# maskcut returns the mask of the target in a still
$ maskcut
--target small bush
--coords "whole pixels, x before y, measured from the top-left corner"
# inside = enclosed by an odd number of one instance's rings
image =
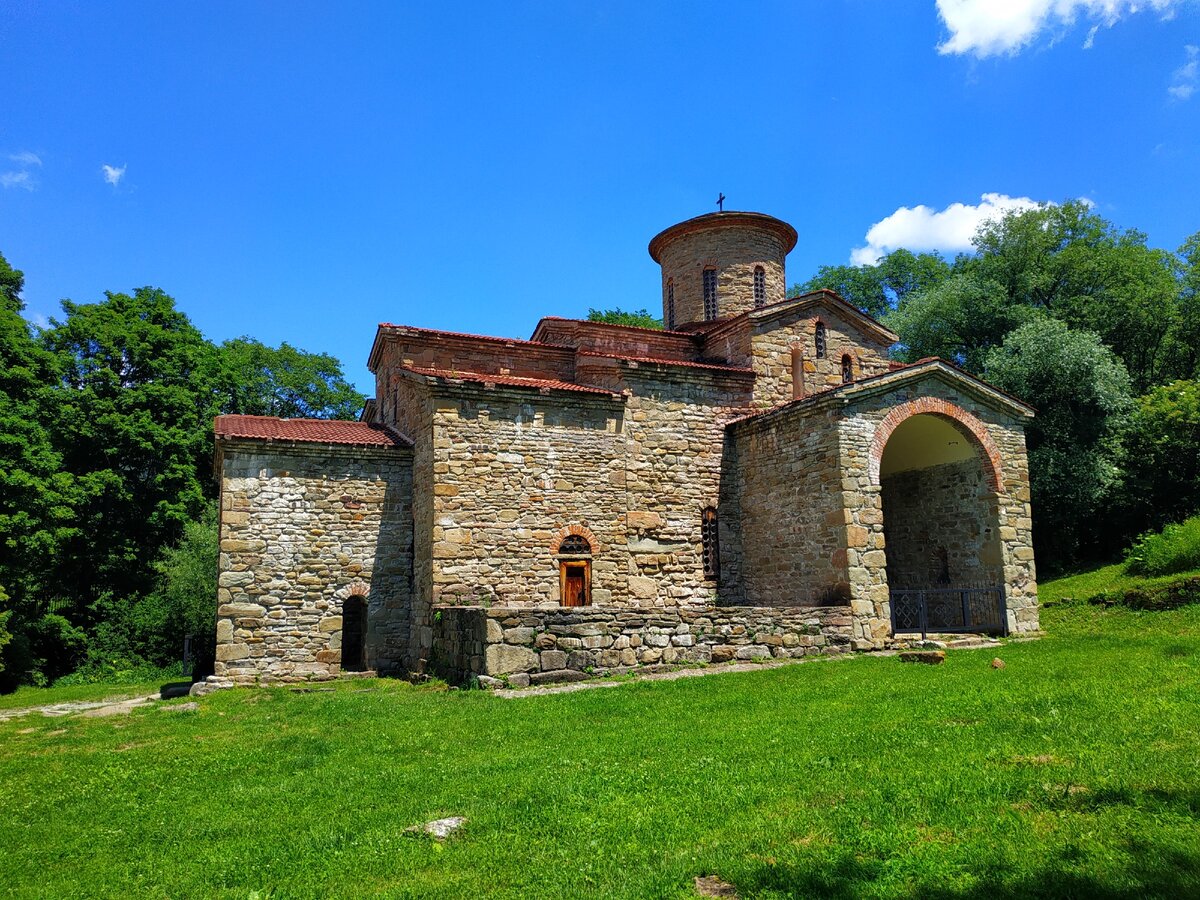
[[[1189,578],[1165,584],[1141,586],[1111,591],[1099,594],[1089,600],[1092,604],[1109,606],[1120,605],[1134,610],[1151,611],[1171,610],[1187,605],[1200,603],[1200,578]]]
[[[1126,569],[1128,573],[1153,577],[1186,572],[1200,567],[1200,516],[1195,516],[1179,524],[1168,525],[1159,533],[1149,533],[1139,538],[1126,552]]]
[[[179,663],[164,667],[141,661],[122,659],[107,661],[90,660],[79,669],[54,681],[54,687],[93,684],[136,684],[159,681],[178,681],[182,679],[182,669]]]

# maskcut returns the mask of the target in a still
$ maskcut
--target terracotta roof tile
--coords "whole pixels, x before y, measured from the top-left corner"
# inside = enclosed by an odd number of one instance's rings
[[[632,362],[670,366],[677,366],[722,371],[745,375],[754,375],[753,368],[733,366],[722,364],[698,362],[664,358],[634,356],[613,352],[582,350],[578,350],[576,355],[615,359]]]
[[[543,379],[518,376],[428,368],[413,366],[404,366],[399,368],[423,376],[505,386],[566,391],[583,393],[610,395],[616,391],[552,379]]]
[[[288,419],[266,416],[238,415],[224,415],[215,417],[214,428],[217,439],[241,438],[274,441],[284,441],[388,447],[411,447],[411,441],[384,425],[355,421],[310,419]]]

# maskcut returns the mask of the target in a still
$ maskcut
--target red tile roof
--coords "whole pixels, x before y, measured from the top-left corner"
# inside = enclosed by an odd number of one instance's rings
[[[698,362],[666,358],[646,357],[628,355],[613,351],[611,352],[587,350],[578,350],[576,355],[614,359],[638,363],[671,366],[678,366],[714,370],[753,376],[754,372],[752,368],[726,365],[722,364]]]
[[[579,323],[586,326],[604,329],[621,329],[633,331],[647,332],[657,335],[693,337],[690,333],[661,328],[652,328],[641,326],[637,326],[620,323],[601,322],[590,320],[556,316],[544,316],[539,320],[538,327],[544,322],[558,322]]]
[[[288,419],[266,416],[238,415],[224,415],[215,417],[214,428],[217,439],[241,438],[274,441],[284,441],[388,447],[411,447],[411,441],[384,425],[355,421],[308,419]]]
[[[558,380],[453,370],[436,369],[402,365],[401,369],[423,376],[473,382],[483,384],[576,392],[583,393],[611,395],[618,392],[608,389],[594,387]]]

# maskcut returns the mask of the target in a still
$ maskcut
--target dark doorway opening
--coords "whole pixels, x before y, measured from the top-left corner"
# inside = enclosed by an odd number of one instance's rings
[[[351,596],[345,600],[343,608],[342,652],[342,670],[347,671],[363,671],[365,667],[366,607],[365,599],[360,596]]]

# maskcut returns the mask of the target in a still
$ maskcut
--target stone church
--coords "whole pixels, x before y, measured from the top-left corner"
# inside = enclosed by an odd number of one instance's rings
[[[319,679],[354,670],[437,674],[457,682],[497,679],[519,685],[658,666],[879,649],[946,632],[1027,632],[1039,629],[1024,427],[1033,409],[941,359],[899,364],[887,356],[898,336],[830,291],[786,297],[785,258],[798,240],[793,227],[767,214],[725,211],[696,217],[661,231],[648,246],[660,267],[663,331],[547,316],[524,341],[381,323],[368,358],[377,388],[358,422],[220,416],[215,423],[221,517],[215,684]]]

